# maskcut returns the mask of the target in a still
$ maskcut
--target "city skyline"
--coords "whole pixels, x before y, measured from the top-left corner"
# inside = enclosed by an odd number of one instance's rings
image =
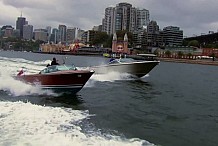
[[[121,2],[126,2],[131,4],[135,7],[143,8],[150,11],[150,20],[158,21],[157,22],[161,29],[167,26],[177,26],[184,30],[184,36],[202,35],[200,34],[203,33],[207,34],[210,30],[211,31],[217,32],[218,28],[218,20],[216,16],[218,1],[212,0],[202,1],[192,0],[177,1],[169,0],[148,0],[144,1],[138,0],[128,0],[124,1],[114,0],[107,1],[95,0],[84,0],[76,1],[64,0],[60,2],[56,0],[50,1],[45,2],[40,0],[32,0],[30,1],[22,0],[14,2],[13,0],[0,0],[0,6],[1,10],[0,19],[0,26],[7,25],[11,25],[15,28],[15,22],[18,16],[20,16],[22,11],[23,15],[29,22],[29,24],[34,26],[34,28],[45,28],[46,26],[50,26],[53,28],[57,28],[59,24],[63,24],[72,27],[78,27],[82,29],[89,30],[93,28],[93,26],[100,25],[104,16],[104,12],[107,7],[111,6],[115,6]]]

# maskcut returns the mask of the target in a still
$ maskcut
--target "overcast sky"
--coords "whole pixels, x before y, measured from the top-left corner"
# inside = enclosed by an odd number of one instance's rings
[[[21,10],[24,17],[26,17],[27,21],[36,28],[44,28],[47,26],[58,27],[59,24],[64,24],[70,27],[78,27],[85,30],[92,29],[92,27],[96,25],[100,25],[104,16],[104,11],[106,7],[113,6],[121,2],[127,2],[131,4],[135,7],[144,8],[150,10],[150,20],[156,20],[161,29],[167,26],[179,26],[184,32],[184,36],[202,35],[200,33],[207,33],[210,31],[218,32],[218,0],[126,0],[122,1],[118,0],[0,0],[0,26],[6,25],[10,25],[15,26],[16,18],[21,15]]]

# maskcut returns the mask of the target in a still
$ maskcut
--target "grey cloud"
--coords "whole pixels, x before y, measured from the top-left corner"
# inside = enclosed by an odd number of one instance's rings
[[[24,15],[30,23],[36,27],[44,27],[50,24],[52,27],[56,27],[60,24],[66,24],[67,26],[78,27],[85,29],[91,29],[93,25],[97,25],[101,24],[102,19],[104,16],[104,12],[105,8],[114,5],[114,6],[122,1],[119,0],[112,0],[108,1],[100,0],[61,0],[63,1],[55,0],[50,1],[38,0],[21,0],[17,1],[13,0],[0,0],[7,8],[11,6],[16,8],[20,11],[21,8]],[[217,8],[218,2],[217,0],[185,0],[181,1],[173,0],[125,0],[126,2],[131,3],[134,7],[138,7],[148,9],[150,12],[151,20],[156,20],[161,28],[171,25],[175,25],[181,27],[184,31],[185,35],[199,34],[203,32],[207,32],[212,29],[217,30],[218,26]],[[7,17],[7,14],[0,14],[3,18],[3,16]],[[1,20],[0,24],[3,24],[4,20]],[[14,24],[16,20],[13,20]],[[10,21],[4,21],[7,23]],[[14,16],[15,18],[18,16]]]
[[[2,2],[6,5],[14,7],[20,9],[26,8],[39,9],[44,9],[48,8],[53,5],[52,1],[48,1],[36,0],[2,0]]]

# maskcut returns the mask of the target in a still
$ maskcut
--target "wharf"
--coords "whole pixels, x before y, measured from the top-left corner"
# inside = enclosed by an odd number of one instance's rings
[[[196,60],[188,59],[182,59],[168,58],[158,58],[158,60],[166,62],[170,62],[181,63],[196,64],[207,65],[211,65],[218,66],[218,60],[212,61],[214,60],[206,59],[194,59]]]

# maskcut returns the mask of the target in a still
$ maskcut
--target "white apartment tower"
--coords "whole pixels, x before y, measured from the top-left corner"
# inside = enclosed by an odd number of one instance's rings
[[[104,17],[102,26],[103,26],[102,28],[104,32],[107,32],[107,34],[113,34],[114,30],[114,23],[115,9],[114,7],[109,7],[105,9],[105,17]]]
[[[150,15],[148,10],[144,9],[136,9],[136,26],[137,28],[135,29],[140,30],[144,28],[142,27],[145,27],[149,24],[150,20]]]
[[[121,30],[126,30],[132,32],[140,30],[144,28],[144,26],[147,26],[150,21],[149,11],[145,9],[141,9],[133,7],[132,6],[131,4],[127,3],[120,3],[115,6],[117,7],[109,7],[105,9],[105,16],[102,21],[103,29],[104,32],[107,32],[107,34],[114,34],[116,31]]]

